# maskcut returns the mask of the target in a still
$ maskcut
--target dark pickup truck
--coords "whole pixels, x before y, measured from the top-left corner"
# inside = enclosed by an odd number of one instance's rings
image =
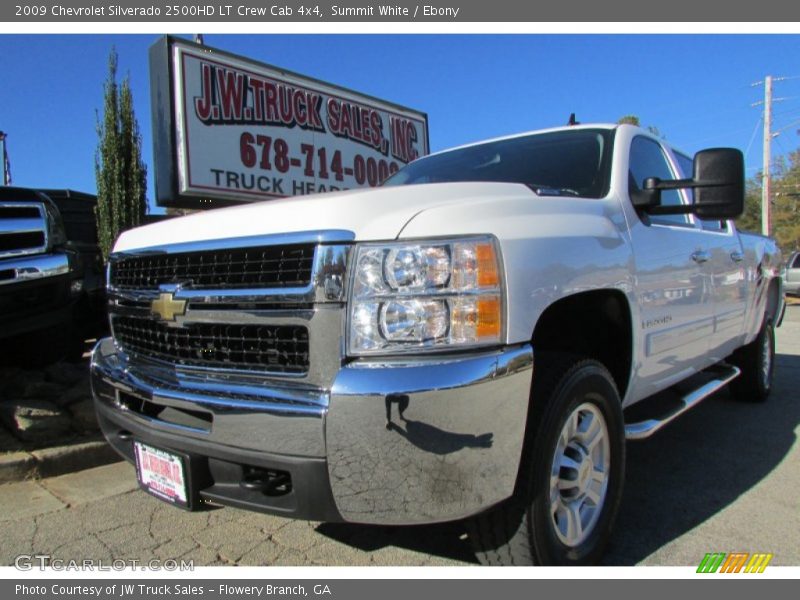
[[[2,358],[4,362],[20,362],[28,365],[45,363],[64,357],[79,357],[86,337],[91,337],[103,326],[105,297],[103,264],[97,240],[94,212],[96,196],[69,190],[38,190],[15,187],[0,187],[0,340],[4,341]]]

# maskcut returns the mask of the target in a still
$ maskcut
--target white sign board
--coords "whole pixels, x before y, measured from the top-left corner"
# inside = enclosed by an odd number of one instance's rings
[[[379,185],[387,177],[412,160],[428,153],[427,116],[421,113],[282,70],[186,42],[171,39],[170,49],[177,170],[177,194],[184,197],[247,201]]]

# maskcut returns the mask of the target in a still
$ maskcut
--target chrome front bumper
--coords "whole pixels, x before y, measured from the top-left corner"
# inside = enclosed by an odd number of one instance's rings
[[[257,456],[280,465],[327,464],[328,482],[306,481],[292,473],[296,488],[304,485],[316,491],[297,489],[312,505],[320,487],[329,492],[336,509],[297,513],[306,518],[338,514],[344,521],[383,524],[410,524],[453,520],[473,515],[511,496],[514,488],[522,449],[532,374],[533,352],[529,344],[484,353],[420,359],[354,361],[339,369],[329,390],[319,391],[293,383],[228,381],[175,375],[174,370],[159,370],[129,362],[109,338],[98,342],[91,358],[92,385],[100,421],[109,440],[123,429],[152,443],[203,458],[222,456],[246,466]],[[267,496],[258,510],[287,514],[271,507]],[[132,410],[131,398],[154,410]],[[225,503],[225,494],[212,496]]]
[[[44,255],[26,256],[0,260],[0,273],[6,274],[0,280],[0,285],[5,285],[42,279],[67,274],[70,270],[69,257],[65,254],[57,253]]]

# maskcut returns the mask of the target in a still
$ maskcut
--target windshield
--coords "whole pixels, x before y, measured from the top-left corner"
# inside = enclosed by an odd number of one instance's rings
[[[390,186],[445,182],[500,182],[525,184],[541,195],[563,195],[599,198],[607,195],[610,178],[611,146],[614,130],[600,129],[576,129],[523,136],[479,144],[422,158],[408,165],[389,178],[383,185]]]

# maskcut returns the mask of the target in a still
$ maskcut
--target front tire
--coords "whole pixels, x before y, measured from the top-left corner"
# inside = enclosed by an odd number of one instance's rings
[[[470,521],[470,535],[478,558],[483,564],[502,565],[586,565],[598,562],[609,538],[622,496],[625,456],[624,427],[620,399],[612,377],[600,362],[572,357],[543,355],[537,362],[531,398],[532,406],[517,486],[512,499]]]
[[[753,342],[737,350],[731,358],[731,362],[741,370],[740,376],[733,380],[729,387],[732,395],[736,400],[752,402],[765,402],[772,389],[774,373],[774,360],[775,348],[774,327],[770,319],[765,318],[758,335]]]

